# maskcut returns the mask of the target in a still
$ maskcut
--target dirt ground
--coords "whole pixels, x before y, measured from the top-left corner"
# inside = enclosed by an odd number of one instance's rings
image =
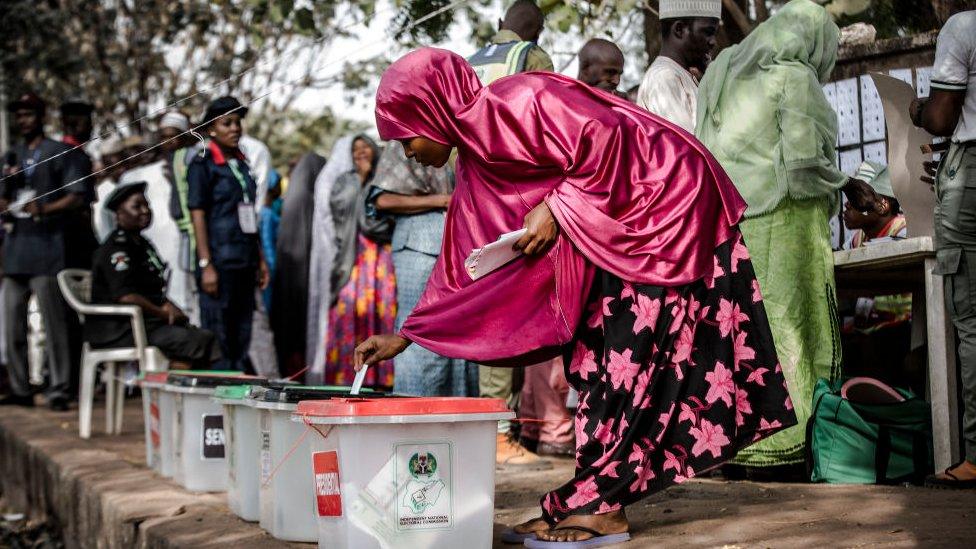
[[[840,547],[976,547],[976,491],[948,491],[906,487],[855,486],[737,482],[718,480],[694,480],[655,495],[627,509],[632,526],[632,541],[619,547],[757,547],[761,548]],[[499,472],[496,478],[496,547],[513,547],[497,541],[503,528],[538,515],[538,496],[572,476],[573,466],[570,460],[560,460],[552,471],[529,473]]]
[[[25,512],[27,500],[58,513],[66,539],[98,539],[101,547],[196,547],[205,539],[207,547],[315,547],[309,544],[288,544],[273,539],[254,524],[243,523],[229,511],[222,494],[194,495],[145,469],[141,411],[138,397],[127,400],[124,435],[101,435],[101,404],[95,407],[95,436],[87,442],[77,438],[77,413],[55,414],[42,408],[33,410],[9,409],[0,414],[0,513]],[[976,547],[976,491],[961,492],[905,487],[841,486],[695,480],[658,494],[628,508],[634,540],[620,547],[740,547],[747,548],[848,547]],[[559,460],[551,471],[524,473],[499,471],[496,476],[495,538],[502,529],[537,515],[539,495],[571,478],[573,461]],[[1,515],[0,548],[17,539],[20,547],[33,547],[40,537],[57,547],[57,532],[43,532],[43,523],[28,525]],[[5,497],[19,493],[19,506]],[[496,541],[495,547],[512,547]]]

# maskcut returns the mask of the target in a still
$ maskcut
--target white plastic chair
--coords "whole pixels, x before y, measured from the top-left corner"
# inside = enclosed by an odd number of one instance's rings
[[[104,364],[105,373],[103,377],[106,387],[106,433],[119,434],[122,428],[125,385],[116,375],[116,364],[134,361],[138,363],[141,372],[167,371],[168,361],[158,348],[148,347],[141,308],[135,305],[115,305],[91,304],[91,274],[89,270],[75,269],[65,269],[57,275],[58,284],[65,299],[72,308],[83,320],[85,316],[130,316],[134,346],[125,348],[92,349],[86,341],[83,346],[80,381],[81,385],[79,400],[79,434],[82,439],[90,438],[95,379],[99,365]]]

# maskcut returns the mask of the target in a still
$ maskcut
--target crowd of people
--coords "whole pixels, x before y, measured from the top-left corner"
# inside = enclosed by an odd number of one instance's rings
[[[81,342],[108,347],[132,344],[128,324],[115,318],[86,319],[83,327],[63,303],[54,277],[65,268],[91,270],[93,302],[136,304],[144,311],[148,338],[176,367],[236,370],[344,386],[367,364],[367,385],[412,395],[500,397],[519,411],[520,422],[499,422],[496,459],[499,465],[531,471],[552,466],[545,456],[576,456],[575,478],[542,497],[540,516],[505,532],[510,542],[619,541],[628,528],[624,507],[651,493],[730,462],[749,469],[794,468],[804,460],[804,431],[817,379],[838,377],[841,361],[829,218],[844,198],[844,223],[856,232],[853,245],[905,236],[906,223],[884,166],[865,162],[851,178],[836,167],[837,118],[822,91],[835,65],[840,32],[826,10],[810,0],[793,0],[713,60],[722,9],[721,0],[660,0],[661,48],[634,95],[618,91],[626,57],[613,41],[593,38],[581,47],[577,79],[554,73],[551,59],[538,43],[545,17],[533,1],[517,0],[507,11],[489,44],[466,57],[430,47],[407,54],[385,71],[376,94],[376,124],[383,146],[364,133],[340,138],[327,158],[312,151],[276,172],[266,146],[245,133],[246,107],[231,96],[214,99],[196,123],[175,109],[159,118],[154,139],[104,139],[94,160],[79,146],[90,139],[92,107],[75,99],[61,105],[62,140],[45,137],[45,102],[29,93],[8,104],[23,142],[4,156],[3,320],[10,389],[5,404],[34,405],[27,374],[27,299],[35,295],[47,330],[48,405],[67,410]],[[939,36],[930,98],[912,105],[912,120],[952,143],[935,178],[939,259],[960,337],[968,460],[930,480],[949,487],[976,484],[976,304],[969,264],[976,235],[967,197],[973,184],[976,12],[952,16]],[[520,227],[526,230],[514,246],[525,256],[476,281],[467,275],[468,253]],[[202,123],[204,141],[189,134]],[[138,154],[157,143],[159,154]]]

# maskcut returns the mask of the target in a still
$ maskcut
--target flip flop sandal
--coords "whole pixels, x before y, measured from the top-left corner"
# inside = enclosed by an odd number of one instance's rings
[[[522,545],[526,540],[538,538],[535,532],[520,533],[515,531],[514,528],[506,528],[501,534],[502,543]]]
[[[552,531],[567,530],[574,530],[590,534],[594,537],[585,540],[560,542],[558,541],[546,541],[539,539],[527,539],[524,543],[525,547],[532,549],[590,549],[625,542],[630,540],[630,533],[610,534],[606,534],[581,526],[565,526],[567,527],[553,529]]]
[[[976,489],[976,479],[965,480],[961,480],[950,472],[964,462],[960,462],[949,467],[943,472],[948,478],[940,478],[935,475],[929,475],[924,482],[924,487],[939,489]]]

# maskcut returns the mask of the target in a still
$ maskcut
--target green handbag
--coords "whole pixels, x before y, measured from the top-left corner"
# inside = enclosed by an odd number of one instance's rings
[[[813,413],[807,425],[807,463],[811,481],[844,484],[898,484],[906,482],[921,484],[925,476],[933,471],[931,418],[929,404],[906,390],[891,388],[873,379],[857,378],[830,382],[821,378],[815,387]]]

